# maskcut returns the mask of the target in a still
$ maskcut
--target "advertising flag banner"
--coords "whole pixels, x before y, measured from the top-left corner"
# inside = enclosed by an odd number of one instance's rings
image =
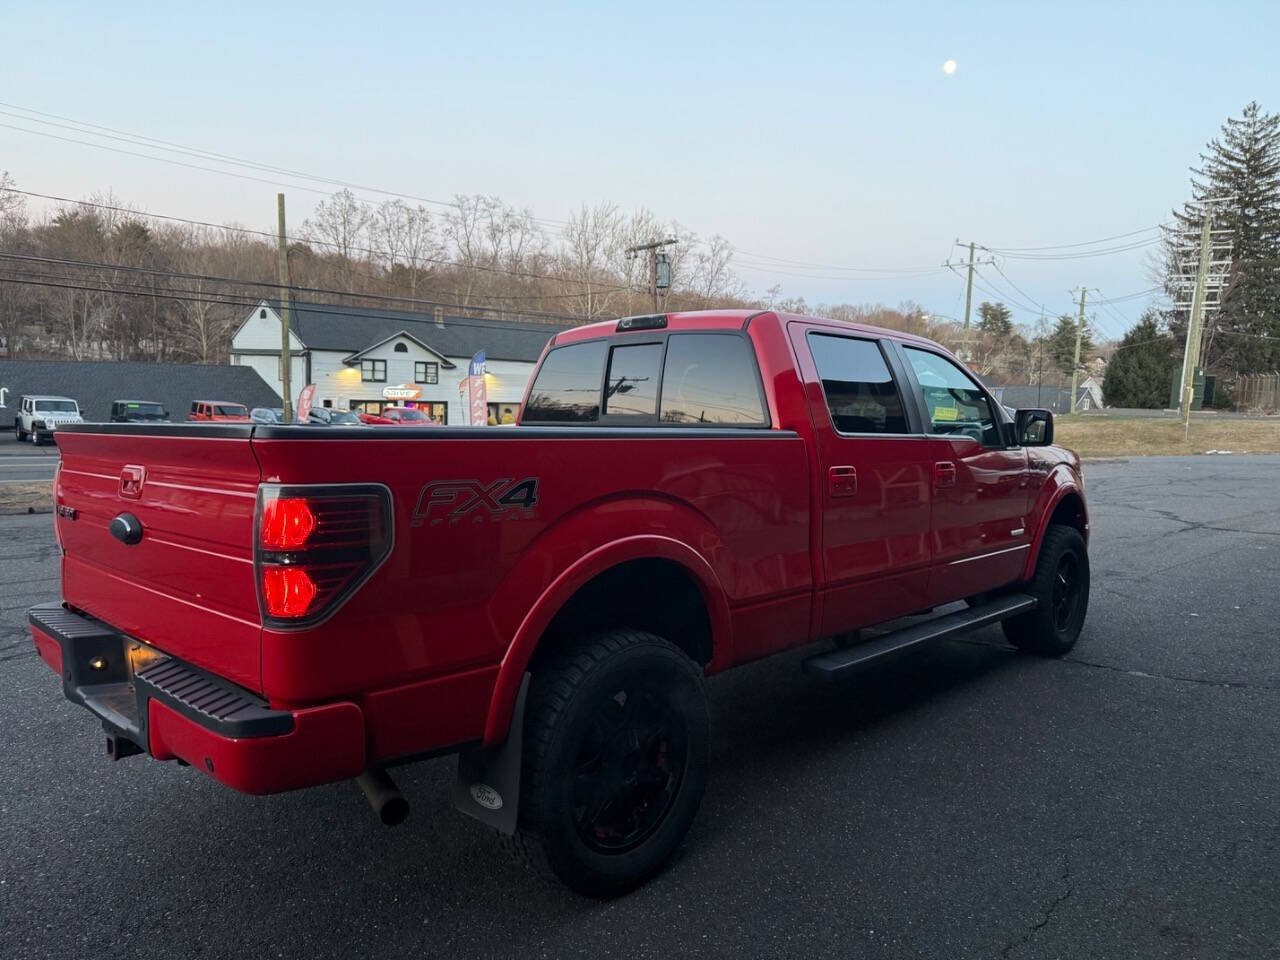
[[[467,426],[471,425],[470,377],[462,377],[459,382],[459,397],[463,421],[462,425]]]
[[[295,409],[295,420],[299,423],[303,423],[307,422],[312,406],[316,388],[315,384],[309,384],[303,388],[298,397]]]

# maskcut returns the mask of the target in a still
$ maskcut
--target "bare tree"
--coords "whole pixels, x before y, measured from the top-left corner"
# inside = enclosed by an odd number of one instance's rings
[[[373,213],[370,232],[374,248],[383,260],[389,276],[389,281],[394,285],[402,273],[407,281],[409,296],[415,298],[422,275],[430,270],[431,265],[441,258],[441,249],[435,234],[435,225],[429,212],[423,206],[411,207],[398,200],[383,202]]]
[[[732,245],[723,236],[716,234],[703,244],[693,256],[692,269],[689,284],[692,292],[702,299],[701,307],[710,306],[715,300],[737,298],[742,292],[730,268],[734,252]]]
[[[568,309],[585,319],[596,319],[607,314],[626,293],[625,279],[619,270],[623,240],[623,218],[614,204],[603,204],[592,208],[583,207],[570,216],[562,235],[562,241],[557,259],[562,279],[559,286],[564,292],[563,301]]]
[[[316,207],[311,217],[304,221],[302,230],[304,235],[314,241],[329,245],[348,265],[358,259],[355,255],[364,251],[367,246],[367,230],[374,215],[368,204],[360,200],[347,188],[336,192],[328,201],[321,201]]]

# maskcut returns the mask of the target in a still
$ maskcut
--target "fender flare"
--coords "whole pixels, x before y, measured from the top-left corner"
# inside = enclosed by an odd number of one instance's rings
[[[539,640],[555,615],[581,587],[598,575],[619,564],[638,559],[664,559],[677,563],[690,574],[699,588],[707,608],[712,635],[713,665],[727,653],[731,628],[728,603],[718,578],[711,566],[696,550],[679,540],[659,535],[638,535],[609,542],[590,551],[556,577],[537,599],[521,622],[500,664],[487,715],[483,743],[487,747],[503,742],[507,737],[521,683]]]
[[[1088,531],[1088,511],[1082,488],[1068,469],[1055,469],[1052,475],[1058,484],[1045,507],[1039,513],[1039,522],[1023,572],[1022,581],[1028,580],[1033,576],[1043,539],[1046,533],[1053,514],[1059,504],[1068,496],[1074,494],[1080,498],[1084,515],[1086,544]]]

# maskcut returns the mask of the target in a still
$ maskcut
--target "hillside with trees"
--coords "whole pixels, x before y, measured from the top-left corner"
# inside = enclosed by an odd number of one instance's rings
[[[555,229],[493,196],[460,196],[440,213],[394,200],[372,206],[343,189],[324,201],[292,232],[287,249],[294,298],[428,312],[438,305],[451,314],[562,322],[588,321],[651,310],[644,259],[627,256],[626,247],[672,236],[679,241],[668,249],[673,284],[664,304],[669,310],[745,304],[743,286],[731,269],[733,250],[721,236],[700,240],[676,223],[662,222],[647,210],[625,215],[613,205],[579,209]],[[0,190],[0,340],[10,356],[222,362],[231,333],[257,299],[278,296],[276,238],[267,231],[182,221],[139,213],[109,194],[59,206],[41,216],[30,211],[21,193]],[[0,173],[0,187],[14,185]]]

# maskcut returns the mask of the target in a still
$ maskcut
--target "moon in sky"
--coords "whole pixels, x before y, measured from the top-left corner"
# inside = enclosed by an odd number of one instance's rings
[[[957,62],[953,59],[947,59],[942,66],[942,69],[945,74],[950,75],[954,74],[957,68]]]

